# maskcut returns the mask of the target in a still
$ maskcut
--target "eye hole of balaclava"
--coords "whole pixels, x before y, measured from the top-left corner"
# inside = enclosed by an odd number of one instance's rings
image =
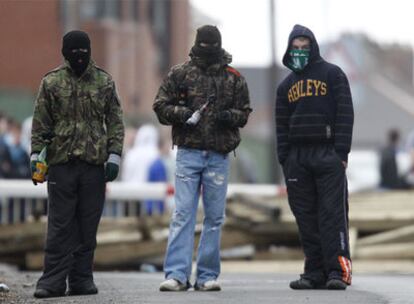
[[[89,37],[86,32],[80,31],[71,31],[66,34],[63,38],[62,53],[64,57],[69,63],[71,67],[77,76],[82,75],[86,69],[89,63],[91,55],[90,41]]]
[[[193,47],[193,53],[197,56],[206,59],[211,62],[218,61],[222,54],[221,37],[220,32],[217,27],[210,25],[206,25],[197,29],[197,33],[194,46]]]

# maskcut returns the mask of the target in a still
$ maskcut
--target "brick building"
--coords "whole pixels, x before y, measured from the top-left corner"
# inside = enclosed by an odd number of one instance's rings
[[[189,47],[189,40],[191,28],[190,19],[190,6],[187,0],[36,0],[1,0],[0,5],[0,40],[2,44],[0,51],[0,92],[6,90],[36,92],[42,76],[48,71],[61,64],[61,38],[64,33],[72,29],[83,29],[89,33],[92,41],[92,55],[97,64],[111,73],[116,82],[127,120],[136,122],[147,120],[152,113],[151,106],[157,89],[162,78],[170,66],[186,59]]]

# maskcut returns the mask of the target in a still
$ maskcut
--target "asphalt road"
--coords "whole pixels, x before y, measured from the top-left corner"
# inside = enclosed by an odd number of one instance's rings
[[[158,291],[158,287],[163,277],[160,273],[150,274],[131,272],[95,272],[95,280],[99,290],[99,295],[57,298],[42,300],[33,299],[34,283],[40,274],[36,273],[14,273],[12,278],[10,278],[11,273],[3,273],[3,280],[7,280],[11,289],[7,297],[0,297],[0,302],[13,304],[48,303],[70,304],[83,303],[112,304],[137,303],[169,303],[248,304],[281,303],[288,304],[292,303],[345,304],[397,303],[402,304],[414,303],[414,276],[381,274],[369,275],[358,275],[354,276],[353,286],[346,291],[293,291],[288,288],[289,281],[297,276],[290,274],[251,273],[247,274],[230,273],[222,275],[221,280],[223,290],[219,292],[197,292],[193,290],[176,293],[163,293]]]

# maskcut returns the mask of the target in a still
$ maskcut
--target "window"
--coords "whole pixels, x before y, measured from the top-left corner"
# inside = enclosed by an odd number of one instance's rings
[[[154,0],[150,2],[149,11],[150,20],[152,29],[156,39],[159,49],[158,54],[159,52],[159,66],[162,72],[169,68],[170,60],[170,23],[170,12],[171,6],[170,1],[158,0]]]
[[[121,0],[79,0],[80,15],[82,20],[97,19],[110,18],[118,20],[121,18]]]

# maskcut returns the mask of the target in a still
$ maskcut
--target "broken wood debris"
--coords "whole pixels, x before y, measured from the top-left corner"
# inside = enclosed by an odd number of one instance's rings
[[[391,191],[389,192],[376,192],[358,193],[350,196],[350,242],[353,259],[414,259],[414,191]],[[286,196],[263,196],[251,194],[247,195],[232,195],[227,201],[226,220],[222,235],[222,249],[253,245],[252,259],[275,259],[282,260],[303,258],[295,219],[290,210]],[[95,259],[95,267],[108,269],[143,263],[155,260],[162,260],[167,243],[170,214],[159,216],[145,217],[103,218],[99,226]],[[41,269],[43,262],[43,251],[46,229],[46,222],[44,218],[42,220],[7,226],[0,226],[0,261],[13,263],[27,269]],[[196,241],[198,241],[202,226],[202,210],[199,211],[196,233]]]

